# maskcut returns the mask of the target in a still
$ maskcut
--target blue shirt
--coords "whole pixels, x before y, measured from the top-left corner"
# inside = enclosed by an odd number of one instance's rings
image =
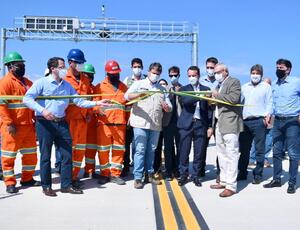
[[[200,84],[208,87],[212,90],[215,90],[219,83],[215,78],[214,81],[213,80],[212,82],[208,76],[204,76],[200,78]]]
[[[53,114],[56,118],[61,118],[65,116],[65,111],[69,104],[71,102],[75,103],[78,107],[89,108],[96,106],[96,101],[88,101],[81,98],[60,99],[56,99],[34,100],[39,96],[61,96],[78,95],[75,89],[69,83],[62,79],[59,83],[55,81],[51,74],[49,76],[40,79],[34,82],[32,86],[26,93],[23,99],[23,103],[28,107],[36,112],[36,116],[42,116],[42,110],[46,109]]]
[[[271,115],[272,113],[272,105],[273,101],[272,96],[272,89],[270,85],[264,82],[260,82],[259,84],[255,85],[253,85],[250,81],[242,86],[241,97],[242,100],[246,106],[243,107],[243,119],[249,118],[252,117],[264,117],[267,115]]]
[[[288,76],[287,78],[283,80],[279,80],[274,84],[272,85],[273,97],[273,114],[277,116],[295,116],[299,115],[300,111],[300,78]]]

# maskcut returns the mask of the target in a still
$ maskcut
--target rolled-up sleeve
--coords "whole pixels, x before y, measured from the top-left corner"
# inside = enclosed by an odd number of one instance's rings
[[[96,101],[91,101],[81,98],[75,98],[71,99],[73,102],[75,104],[79,107],[84,108],[91,108],[95,106],[96,106]],[[72,86],[70,89],[71,92],[69,93],[74,96],[77,96],[78,95],[76,91]]]

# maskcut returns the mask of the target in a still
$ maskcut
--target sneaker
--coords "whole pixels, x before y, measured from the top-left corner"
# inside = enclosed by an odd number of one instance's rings
[[[134,181],[134,188],[137,189],[142,189],[143,188],[143,184],[141,180],[138,179]]]
[[[115,176],[111,176],[110,181],[110,182],[115,183],[119,185],[125,185],[126,184],[124,180],[122,178]]]
[[[163,183],[158,179],[160,178],[157,178],[153,175],[155,174],[150,174],[152,175],[149,175],[148,179],[149,183],[151,183],[156,185],[160,185]]]
[[[103,185],[109,182],[109,177],[104,176],[100,175],[99,174],[98,183],[99,184]]]
[[[22,180],[20,183],[22,186],[33,187],[41,186],[41,182],[39,181],[37,181],[33,179],[32,179],[29,181],[24,182]]]

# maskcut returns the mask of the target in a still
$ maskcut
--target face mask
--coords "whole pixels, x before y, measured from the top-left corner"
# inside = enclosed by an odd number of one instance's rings
[[[141,68],[135,67],[137,68],[132,68],[132,69],[134,76],[141,76],[142,70]]]
[[[178,78],[174,76],[172,77],[171,78],[171,82],[174,86],[175,85],[178,83]]]
[[[18,65],[14,65],[15,67],[15,71],[14,69],[13,74],[17,77],[23,77],[25,73],[25,65],[23,64],[16,64]]]
[[[261,75],[250,74],[252,75],[250,75],[252,83],[257,84],[261,81]]]
[[[84,69],[84,64],[78,64],[77,62],[76,66],[76,70],[79,72],[82,72]]]
[[[67,72],[68,71],[64,68],[65,69],[59,69],[58,74],[58,75],[60,78],[64,78],[66,76]]]
[[[210,77],[214,76],[214,69],[207,69],[206,71],[208,76]]]
[[[277,77],[280,79],[285,77],[286,73],[286,71],[284,70],[277,69],[276,72]]]
[[[160,76],[161,75],[150,73],[149,80],[153,83],[157,82],[159,80]]]
[[[198,83],[198,78],[194,76],[189,77],[188,79],[190,83],[190,84],[195,85]]]
[[[107,73],[107,77],[108,76],[110,81],[112,84],[117,83],[118,83],[120,78],[120,74],[119,73],[117,74],[113,74]]]
[[[219,74],[215,74],[215,79],[220,83],[222,83],[224,80],[224,78],[222,74],[220,72]]]

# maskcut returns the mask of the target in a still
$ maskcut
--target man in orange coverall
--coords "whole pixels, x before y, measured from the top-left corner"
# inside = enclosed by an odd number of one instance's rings
[[[85,165],[84,172],[85,170],[83,177],[86,178],[90,177],[91,178],[98,178],[98,174],[95,173],[95,158],[97,150],[97,120],[95,114],[91,108],[89,111],[88,111],[90,115],[90,119],[88,122],[88,128],[85,157]],[[89,64],[84,64],[84,68],[83,68],[82,72],[85,76],[87,78],[90,80],[91,88],[91,94],[95,94],[96,88],[92,83],[94,79],[95,69],[93,65]]]
[[[37,162],[37,156],[36,137],[33,122],[33,112],[22,103],[22,98],[19,100],[0,100],[0,116],[2,121],[1,130],[1,136],[2,140],[1,144],[2,158],[2,162],[4,181],[6,185],[6,191],[9,193],[16,193],[19,191],[16,187],[16,180],[14,172],[14,163],[18,152],[22,153],[22,170],[21,185],[26,186],[41,186],[40,182],[33,179],[33,176]],[[25,62],[20,54],[16,52],[9,52],[4,59],[4,63],[8,69],[8,73],[1,79],[0,86],[0,95],[8,95],[23,96],[32,85],[31,81],[24,77],[25,71]]]
[[[108,61],[105,66],[106,77],[101,83],[96,86],[96,90],[97,94],[104,94],[99,97],[95,97],[96,100],[100,99],[111,99],[115,104],[102,112],[99,113],[98,120],[97,134],[98,152],[101,174],[98,180],[98,184],[104,184],[110,181],[119,185],[124,185],[125,181],[120,176],[122,169],[123,160],[125,149],[125,144],[126,124],[127,124],[125,107],[126,101],[123,96],[127,90],[127,86],[120,81],[120,74],[121,70],[119,64],[115,61]],[[110,149],[111,151],[111,163],[109,160]]]
[[[73,104],[68,107],[66,111],[66,119],[69,124],[72,141],[72,146],[73,150],[72,155],[73,168],[72,179],[72,186],[76,188],[81,188],[82,185],[78,177],[81,167],[82,162],[85,155],[87,139],[87,121],[89,118],[88,109],[84,108],[80,108]],[[91,93],[90,84],[89,79],[85,77],[83,73],[80,72],[83,70],[85,60],[83,52],[79,49],[71,49],[68,54],[67,59],[68,59],[69,67],[65,80],[70,83],[79,95],[86,95]]]

